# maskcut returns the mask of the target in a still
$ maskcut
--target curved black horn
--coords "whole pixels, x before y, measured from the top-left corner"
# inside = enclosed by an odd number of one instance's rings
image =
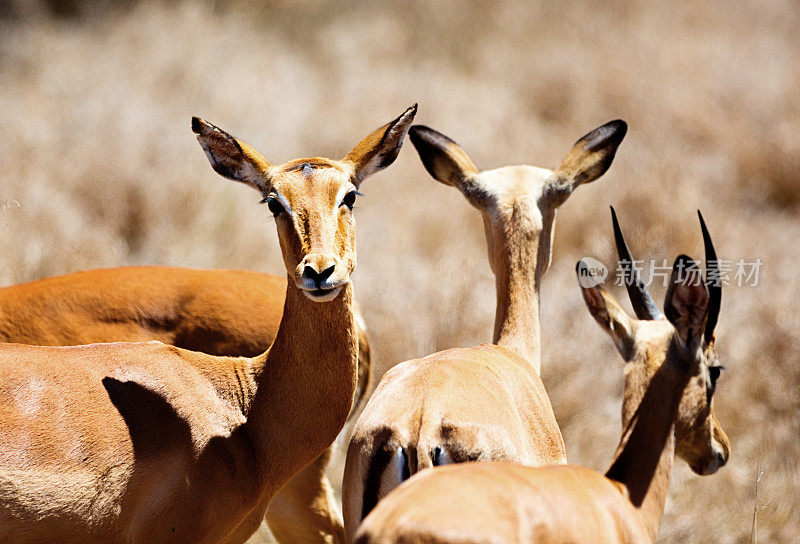
[[[619,260],[623,267],[625,274],[624,280],[629,296],[632,305],[637,318],[643,320],[658,320],[663,319],[663,315],[658,308],[641,280],[635,268],[633,259],[627,244],[621,232],[613,205],[611,211],[615,239]],[[626,261],[629,265],[625,266]]]
[[[721,306],[721,280],[719,264],[715,249],[701,212],[698,209],[698,215],[700,222],[705,248],[706,271],[705,280],[709,293],[708,311],[706,325],[704,334],[706,341],[711,341],[718,318]]]

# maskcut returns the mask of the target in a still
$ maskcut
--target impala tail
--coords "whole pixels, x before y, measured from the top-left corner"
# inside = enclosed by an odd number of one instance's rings
[[[396,445],[384,444],[384,446],[376,450],[375,454],[369,461],[362,499],[361,516],[362,520],[372,510],[380,499],[410,477],[412,473],[412,469],[410,465],[407,447]]]
[[[427,448],[419,448],[412,444],[402,445],[392,436],[375,437],[381,444],[372,446],[369,456],[361,456],[357,463],[348,462],[348,466],[357,466],[364,477],[360,479],[363,483],[363,488],[350,495],[343,496],[344,508],[352,510],[354,515],[349,519],[364,519],[375,507],[381,499],[416,473],[424,469],[452,463],[452,459],[446,448],[439,445]]]

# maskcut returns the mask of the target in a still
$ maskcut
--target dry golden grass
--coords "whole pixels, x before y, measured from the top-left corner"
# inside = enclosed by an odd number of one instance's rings
[[[695,209],[702,208],[722,258],[760,258],[764,263],[758,287],[725,288],[717,345],[727,369],[717,392],[717,414],[732,440],[732,460],[719,474],[704,479],[677,465],[660,540],[666,542],[749,543],[757,466],[764,471],[757,498],[759,542],[796,542],[800,531],[800,466],[797,443],[800,432],[800,331],[797,239],[800,235],[800,8],[792,1],[603,3],[413,1],[393,4],[312,2],[129,2],[120,10],[104,2],[2,0],[0,26],[0,225],[1,285],[92,267],[146,263],[206,267],[238,267],[283,273],[271,222],[248,188],[225,182],[211,171],[189,128],[190,115],[199,114],[249,141],[274,161],[315,154],[342,157],[358,139],[418,100],[418,120],[454,137],[481,168],[520,163],[554,166],[576,138],[609,119],[624,118],[631,128],[608,175],[578,191],[559,212],[553,265],[542,286],[543,374],[573,462],[604,470],[618,440],[622,376],[619,356],[584,308],[572,271],[576,259],[589,254],[613,264],[608,204],[614,204],[638,258],[672,259],[680,252],[703,256]],[[460,195],[430,179],[409,144],[393,167],[365,183],[358,206],[359,262],[356,284],[380,368],[443,348],[490,340],[495,298],[479,216]]]

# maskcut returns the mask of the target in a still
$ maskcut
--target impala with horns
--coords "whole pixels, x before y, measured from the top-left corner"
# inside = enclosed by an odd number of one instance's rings
[[[1,542],[120,543],[243,543],[260,524],[271,498],[299,471],[323,453],[341,429],[350,410],[356,385],[358,349],[350,277],[355,265],[355,226],[351,208],[362,180],[394,162],[416,112],[414,106],[364,139],[342,161],[314,157],[273,165],[250,146],[197,117],[191,124],[214,169],[225,177],[250,185],[260,193],[273,212],[288,278],[283,314],[274,342],[264,353],[252,358],[217,357],[155,342],[102,344],[74,347],[48,347],[0,344],[0,534]]]
[[[625,363],[625,383],[622,414],[622,436],[612,464],[606,475],[574,464],[533,467],[501,462],[454,465],[419,474],[389,494],[363,522],[355,538],[357,544],[424,543],[474,544],[505,543],[546,544],[588,542],[643,544],[655,542],[664,511],[674,457],[681,456],[700,474],[711,474],[728,461],[729,443],[713,415],[713,397],[721,368],[714,350],[714,329],[721,301],[715,252],[701,217],[707,259],[707,281],[702,281],[697,264],[683,254],[675,260],[664,305],[665,320],[633,272],[632,298],[640,319],[631,318],[592,277],[585,262],[578,263],[578,275],[585,302],[596,321],[611,336]],[[622,261],[631,260],[615,220],[615,231]]]
[[[493,344],[482,344],[474,348],[451,349],[399,364],[386,373],[357,421],[347,454],[343,487],[343,514],[348,539],[379,499],[416,472],[432,466],[469,461],[507,460],[534,465],[566,462],[564,443],[540,375],[539,291],[541,278],[550,264],[552,240],[556,211],[577,187],[600,177],[610,166],[627,129],[625,122],[616,120],[599,127],[578,140],[555,171],[531,166],[514,166],[479,172],[465,152],[451,139],[425,126],[413,126],[409,136],[429,173],[441,183],[457,188],[483,216],[490,266],[496,278],[497,303]]]
[[[230,270],[205,270],[152,266],[89,270],[0,289],[0,341],[36,345],[64,346],[106,342],[155,340],[186,349],[217,355],[252,357],[264,352],[276,336],[283,311],[286,278],[248,271]],[[331,455],[330,448],[291,480],[271,501],[266,516],[271,531],[279,542],[343,541],[342,519],[325,471]],[[358,380],[354,402],[349,419],[358,412],[369,386],[371,374],[369,346],[362,320],[355,307],[355,317],[358,328]]]

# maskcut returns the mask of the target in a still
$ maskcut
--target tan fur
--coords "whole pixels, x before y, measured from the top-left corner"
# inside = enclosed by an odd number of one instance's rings
[[[540,360],[539,290],[541,278],[549,266],[556,210],[579,184],[592,181],[605,172],[624,133],[624,122],[615,122],[602,169],[588,157],[583,163],[593,174],[561,172],[527,166],[512,166],[480,173],[464,151],[449,138],[426,127],[413,127],[409,135],[429,173],[437,180],[458,189],[483,215],[490,264],[496,278],[497,300],[494,345],[483,344],[475,348],[449,350],[399,364],[386,373],[357,422],[348,448],[343,485],[343,512],[346,532],[350,540],[365,513],[376,499],[382,497],[409,475],[436,464],[438,455],[447,462],[506,460],[534,466],[566,462],[563,440],[539,374]],[[567,157],[581,156],[584,143],[581,139]],[[386,467],[381,467],[389,452],[397,452]],[[408,466],[398,468],[405,458]]]
[[[630,318],[601,287],[583,288],[585,301],[596,320],[612,336],[626,362],[622,420],[623,433],[613,463],[606,475],[576,465],[532,467],[511,463],[465,464],[439,468],[414,477],[384,498],[362,524],[354,539],[358,544],[423,543],[475,544],[502,543],[554,544],[584,542],[623,543],[652,543],[656,540],[666,500],[676,443],[683,443],[687,437],[708,427],[711,418],[709,368],[717,363],[707,350],[686,344],[686,316],[707,311],[701,296],[679,310],[675,325],[665,320],[641,321]],[[719,456],[712,446],[706,444],[706,455]],[[724,464],[727,459],[727,438],[724,458],[715,462]]]
[[[0,289],[0,341],[38,345],[64,346],[105,342],[158,340],[167,344],[215,355],[252,357],[263,352],[274,340],[281,319],[287,279],[256,272],[229,270],[197,270],[181,268],[143,266],[92,270],[50,278]],[[282,542],[296,542],[295,538],[284,538],[279,535],[303,531],[340,543],[343,529],[338,508],[327,510],[330,486],[325,470],[330,454],[329,450],[291,480],[272,500],[267,514],[272,532]],[[365,331],[358,324],[360,317],[355,310],[359,349],[357,390],[349,418],[360,410],[371,376],[370,351]]]
[[[289,280],[280,325],[273,343],[265,353],[251,358],[216,357],[155,342],[101,344],[73,347],[43,347],[14,344],[0,344],[0,418],[4,430],[0,443],[0,542],[244,542],[260,525],[270,500],[295,474],[322,454],[340,431],[350,410],[356,386],[358,349],[350,277],[355,265],[354,223],[350,210],[336,202],[342,188],[353,184],[356,174],[348,165],[305,172],[280,172],[249,147],[202,120],[193,119],[193,127],[216,171],[268,193],[281,192],[294,211],[275,218]],[[309,256],[334,264],[335,289],[310,292],[298,270],[309,265]],[[390,126],[410,125],[415,109],[410,109]]]
[[[511,544],[534,543],[561,544],[626,542],[642,544],[649,541],[635,538],[643,530],[636,519],[625,519],[624,524],[618,521],[626,508],[626,500],[612,482],[595,471],[574,465],[554,465],[534,468],[507,462],[454,464],[419,474],[389,494],[363,522],[354,540],[357,544]]]

